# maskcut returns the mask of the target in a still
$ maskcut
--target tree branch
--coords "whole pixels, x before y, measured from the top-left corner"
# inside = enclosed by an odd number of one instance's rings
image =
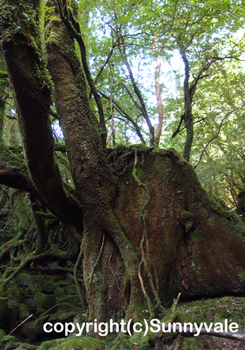
[[[185,114],[184,120],[186,128],[186,140],[183,154],[184,158],[188,161],[190,160],[190,155],[193,139],[193,120],[191,103],[191,99],[189,85],[189,78],[190,70],[189,63],[187,59],[185,50],[179,43],[180,49],[180,53],[184,63],[185,67],[184,91],[184,105],[185,111],[184,116]]]
[[[111,99],[117,111],[126,119],[132,123],[138,136],[143,144],[146,144],[142,134],[140,128],[136,122],[127,114],[117,102],[113,99]],[[109,100],[110,98],[103,93],[101,92],[99,93],[105,98]]]
[[[161,90],[160,80],[161,60],[161,55],[157,55],[156,60],[157,65],[156,69],[155,78],[155,89],[157,101],[158,115],[158,124],[155,136],[155,145],[158,147],[162,131],[163,115],[163,108],[161,96],[162,88]]]
[[[132,85],[133,85],[134,91],[140,102],[141,107],[141,111],[144,118],[145,119],[149,129],[150,135],[150,146],[153,146],[154,142],[154,136],[155,138],[154,132],[154,128],[152,125],[149,117],[147,111],[142,95],[138,87],[133,75],[132,70],[127,60],[125,52],[125,45],[124,40],[122,36],[120,36],[120,38],[124,47],[124,52],[122,53],[123,61],[128,71]]]
[[[101,128],[102,128],[101,133],[101,138],[104,149],[106,147],[106,143],[107,133],[105,123],[103,108],[100,98],[92,78],[88,65],[87,61],[87,57],[85,45],[81,33],[80,26],[73,14],[67,5],[66,0],[56,0],[58,5],[59,9],[60,16],[63,22],[72,35],[77,41],[80,49],[82,62],[85,73],[91,90],[95,99],[98,109]],[[63,1],[63,6],[62,8],[61,1]]]
[[[217,138],[221,130],[222,125],[224,121],[228,116],[234,112],[234,110],[229,112],[228,112],[221,121],[221,122],[215,135],[207,142],[202,151],[200,155],[199,159],[197,163],[194,167],[194,169],[196,169],[198,165],[199,165],[204,154],[207,148],[213,140]],[[237,107],[236,111],[238,109]]]
[[[112,46],[112,48],[109,53],[104,63],[100,69],[95,79],[94,80],[94,84],[96,84],[98,80],[104,69],[108,63],[112,55],[114,50],[116,47],[118,43],[118,39],[116,39]]]

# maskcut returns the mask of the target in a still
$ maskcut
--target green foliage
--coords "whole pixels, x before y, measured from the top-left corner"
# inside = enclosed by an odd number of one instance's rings
[[[6,334],[5,333],[1,328],[0,330],[0,342],[1,342],[3,338],[4,338]]]
[[[43,16],[44,35],[44,38],[47,39],[49,34],[49,28],[48,26],[44,26],[44,24],[48,22],[51,18],[51,14],[55,12],[55,6],[43,6],[42,16]]]
[[[189,86],[198,79],[192,103],[192,109],[194,120],[194,138],[192,146],[191,162],[196,168],[199,177],[205,188],[221,197],[230,205],[235,208],[237,204],[237,197],[244,189],[244,165],[243,150],[244,120],[243,116],[244,102],[243,86],[244,74],[242,63],[244,48],[244,25],[243,6],[238,7],[234,0],[220,1],[209,0],[207,1],[187,0],[183,2],[172,0],[165,2],[124,0],[119,2],[98,0],[81,0],[76,3],[76,13],[87,52],[91,71],[102,99],[108,133],[107,145],[113,147],[119,144],[133,144],[144,139],[147,144],[150,138],[148,126],[142,112],[142,105],[135,92],[129,72],[125,64],[125,59],[131,68],[137,86],[140,91],[152,124],[156,129],[158,122],[158,112],[156,103],[155,88],[156,56],[160,55],[162,59],[162,70],[160,76],[164,114],[163,127],[160,145],[165,148],[175,147],[179,152],[183,152],[185,141],[185,127],[183,122],[177,136],[170,138],[177,129],[184,107],[183,81],[184,69],[179,50],[184,50],[190,66]],[[55,6],[46,4],[41,0],[39,24],[42,38],[43,53],[45,49],[44,37],[48,39],[49,31],[47,24],[55,10]],[[13,119],[4,122],[3,135],[13,145],[20,144],[19,133]],[[74,188],[73,182],[65,156],[57,153],[57,158],[64,181]],[[27,19],[38,15],[29,5],[20,4],[17,10]],[[5,115],[12,115],[15,108],[12,100],[10,104],[6,104]],[[44,80],[49,86],[53,86],[47,67]],[[3,11],[2,24],[8,23],[7,6]],[[94,112],[98,116],[96,104],[91,97],[91,106]],[[18,21],[12,13],[11,20],[15,22],[15,28],[18,28]],[[57,114],[54,104],[51,110]],[[46,68],[46,59],[44,55],[43,60]],[[8,83],[2,79],[3,86]]]

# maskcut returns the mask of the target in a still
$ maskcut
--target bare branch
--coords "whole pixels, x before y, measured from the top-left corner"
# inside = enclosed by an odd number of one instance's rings
[[[154,128],[152,125],[149,117],[147,111],[142,95],[138,87],[133,75],[132,70],[127,60],[125,52],[125,47],[124,48],[123,52],[121,52],[123,58],[123,62],[125,65],[128,71],[132,85],[133,85],[134,91],[138,98],[140,102],[141,107],[141,111],[146,122],[148,126],[150,133],[150,146],[153,146],[154,142],[154,136],[155,138],[154,132]],[[124,38],[121,36],[120,36],[123,46],[125,46]]]
[[[163,108],[161,96],[162,88],[161,90],[160,79],[161,59],[161,55],[157,55],[156,60],[157,64],[155,76],[155,89],[157,101],[158,115],[158,124],[155,137],[155,143],[157,147],[159,144],[161,134],[162,130],[163,114]]]
[[[112,48],[109,53],[104,63],[100,69],[94,81],[94,83],[95,85],[98,80],[101,74],[108,63],[112,55],[114,50],[118,44],[118,39],[116,39],[112,46]]]
[[[195,170],[199,164],[207,148],[213,140],[217,138],[221,130],[222,125],[224,121],[228,116],[234,112],[234,110],[229,112],[228,112],[221,121],[221,122],[215,135],[207,142],[202,151],[200,155],[199,159],[197,163],[194,167]],[[237,107],[236,111],[238,109]]]
[[[129,116],[115,100],[111,98],[111,100],[117,111],[126,119],[132,123],[134,127],[136,132],[140,139],[143,144],[147,144],[146,143],[141,132],[140,128],[136,122]],[[110,97],[106,96],[104,93],[100,92],[101,95],[105,98],[109,100],[110,100]]]

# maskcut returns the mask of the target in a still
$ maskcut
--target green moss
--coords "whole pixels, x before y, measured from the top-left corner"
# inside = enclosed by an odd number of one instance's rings
[[[10,281],[6,290],[6,296],[10,299],[20,299],[22,294],[22,289],[19,287],[18,286],[16,282],[12,280],[13,281]]]
[[[6,335],[4,331],[5,330],[0,329],[0,343],[2,340]]]
[[[21,322],[25,319],[30,315],[29,309],[25,304],[21,303],[19,304],[18,313],[18,317],[20,322]]]
[[[130,150],[137,149],[139,153],[140,152],[147,152],[150,148],[147,146],[143,144],[135,144],[128,146],[129,151]]]
[[[4,288],[2,283],[0,281],[0,297],[4,297],[5,295],[5,293]]]
[[[95,339],[86,336],[78,339],[70,339],[61,344],[56,347],[55,346],[55,350],[68,350],[72,349],[83,350],[92,350],[90,349],[97,350],[103,350],[105,347],[105,342],[101,340]],[[40,350],[42,349],[37,349]]]
[[[7,307],[7,303],[8,299],[3,297],[0,297],[0,323],[2,326],[5,322]]]
[[[26,167],[24,161],[21,157],[16,156],[12,151],[8,149],[4,143],[0,139],[0,159],[2,159],[11,167],[15,167],[18,169],[26,169]],[[1,124],[1,120],[0,122]]]
[[[55,349],[55,341],[46,341],[42,343],[40,347],[39,346],[37,350],[46,350]],[[59,340],[59,342],[62,342],[62,340]]]
[[[80,302],[81,303],[78,295],[68,295],[57,299],[57,303],[65,304],[69,304],[75,306],[80,306]]]
[[[35,316],[38,317],[46,311],[44,308],[36,308],[35,312]]]
[[[4,349],[17,349],[20,344],[20,343],[16,337],[15,336],[7,335],[2,338],[2,345],[3,343],[5,345]]]
[[[16,278],[16,282],[21,285],[26,287],[34,284],[38,284],[43,285],[44,280],[43,277],[36,275],[32,275],[25,273],[20,273]]]
[[[57,287],[54,291],[54,296],[58,298],[61,297],[65,296],[66,293],[64,289],[60,287]]]
[[[198,339],[193,337],[191,338],[183,338],[185,339],[181,342],[180,347],[181,349],[184,348],[195,350],[200,350],[204,349],[203,345],[198,336]]]
[[[30,286],[27,291],[28,291],[28,294],[30,294],[34,295],[39,292],[42,292],[43,288],[43,286],[38,284],[34,284]]]
[[[43,342],[41,346],[36,349],[37,350],[57,350],[60,345],[65,344],[65,343],[67,339],[63,338],[61,339],[55,339],[51,341],[47,341]],[[81,348],[72,347],[68,349],[71,350],[69,349],[78,350]]]
[[[56,300],[55,296],[51,295],[49,295],[41,293],[36,293],[33,300],[32,304],[36,306],[47,307],[51,307],[55,305],[56,304]]]
[[[30,216],[30,211],[26,203],[25,204],[24,194],[22,193],[20,193],[17,198],[16,201],[17,210],[18,216],[18,230],[28,231],[31,225]]]
[[[190,235],[191,241],[196,242],[197,242],[197,243],[202,241],[203,238],[200,231],[198,227],[195,230],[190,233]]]
[[[245,326],[243,320],[244,312],[245,308],[244,303],[244,298],[240,297],[225,297],[221,298],[215,298],[211,299],[199,300],[194,301],[185,303],[178,308],[177,319],[174,321],[183,323],[186,322],[195,322],[197,323],[206,322],[209,324],[211,322],[219,322],[224,323],[226,319],[232,319],[232,322],[238,323],[239,327],[239,332],[244,332]]]
[[[220,216],[223,216],[224,215],[226,211],[222,208],[219,208],[217,211]]]
[[[194,214],[190,212],[186,211],[182,211],[180,215],[181,215],[181,219],[186,220],[190,219],[194,217]]]
[[[77,289],[75,285],[69,285],[67,288],[67,294],[72,295],[78,294],[77,293]]]
[[[43,290],[47,293],[53,293],[56,287],[56,284],[48,280],[49,281],[45,281],[43,285]]]
[[[51,340],[41,343],[43,344],[36,349],[38,350],[72,350],[70,349],[79,350],[101,350],[105,349],[105,342],[101,340],[97,339],[90,338],[86,336],[85,337],[72,339],[66,340],[68,339],[58,339],[50,341]]]
[[[143,350],[148,350],[150,348],[150,344],[153,344],[156,336],[156,334],[150,331],[149,330],[146,336],[142,336],[140,340],[140,349]]]
[[[131,350],[132,348],[132,343],[130,341],[131,338],[124,334],[119,334],[110,345],[110,350]],[[136,338],[139,339],[141,338]]]

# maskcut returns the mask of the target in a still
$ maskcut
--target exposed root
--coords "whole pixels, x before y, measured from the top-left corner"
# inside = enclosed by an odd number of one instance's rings
[[[182,340],[182,336],[179,334],[175,340],[169,344],[164,346],[163,350],[179,350],[180,348],[180,347]],[[157,349],[156,348],[155,346],[155,349],[156,350],[159,350]],[[162,348],[163,347],[159,348],[162,349]]]
[[[128,306],[127,302],[124,296],[123,292],[120,287],[116,276],[110,264],[110,259],[111,261],[112,254],[111,254],[109,259],[108,261],[108,265],[116,282],[117,286],[118,289],[121,294],[124,301],[124,310],[125,312]]]
[[[130,149],[124,146],[121,145],[116,147],[108,154],[107,159],[109,166],[113,167],[113,172],[116,176],[120,176],[125,172],[128,167],[132,165],[131,161],[128,165],[128,160],[131,154],[133,154],[134,150],[135,149]]]
[[[168,314],[164,316],[163,320],[160,321],[163,323],[172,323],[176,317],[176,308],[181,295],[181,293],[179,293],[176,299],[173,300],[173,303],[170,310]],[[161,331],[156,334],[155,343],[155,350],[159,350],[162,349],[162,345],[163,339],[162,341],[163,333],[162,331]],[[173,347],[171,347],[172,350],[173,350],[176,344],[176,346],[181,343],[179,342],[177,342]],[[171,349],[169,347],[164,348],[165,350],[169,350]],[[178,349],[178,348],[179,347],[175,348]]]
[[[140,282],[138,276],[138,270],[139,260],[137,255],[133,246],[124,233],[120,226],[111,209],[108,209],[106,214],[108,214],[104,216],[105,219],[104,228],[108,233],[119,249],[121,255],[125,265],[130,281],[131,288],[130,299],[128,307],[126,311],[125,319],[135,318],[137,306],[142,306],[143,301],[141,296],[139,292],[141,288]]]
[[[77,260],[74,267],[74,279],[77,290],[77,291],[79,295],[83,310],[85,311],[86,309],[86,299],[85,299],[83,291],[79,282],[78,273],[78,269],[81,262],[82,255],[83,253],[83,249],[82,244],[81,242],[80,251]]]
[[[24,234],[24,232],[20,232],[17,236],[17,237],[12,238],[12,239],[1,246],[0,253],[0,261],[6,257],[4,256],[8,253],[10,253],[10,251],[20,246],[20,240]]]
[[[14,278],[18,275],[19,275],[22,270],[30,263],[32,263],[35,261],[44,259],[49,258],[57,260],[65,260],[66,258],[66,252],[63,254],[55,254],[52,248],[47,251],[39,254],[40,255],[35,255],[35,253],[31,253],[23,258],[19,266],[14,268],[14,272],[8,277],[3,279],[2,282],[3,286],[5,286]],[[11,268],[7,271],[12,270],[13,270],[13,268]]]
[[[6,229],[11,222],[14,218],[14,215],[12,215],[12,216],[8,222],[4,227],[3,229]]]
[[[30,255],[23,259],[19,266],[15,268],[13,273],[8,277],[3,280],[2,282],[3,286],[5,286],[15,277],[21,272],[26,265],[34,260],[35,256],[32,252]],[[36,257],[36,258],[40,258],[40,255],[43,255],[41,254],[37,256]]]
[[[9,190],[8,186],[6,191],[4,188],[4,186],[0,186],[0,191],[3,193],[1,198],[0,201],[0,208],[3,208],[5,205],[7,201],[7,199],[9,199]]]
[[[164,309],[161,303],[159,295],[159,285],[156,268],[154,264],[150,258],[149,251],[149,244],[147,236],[145,217],[145,210],[150,201],[150,194],[147,186],[145,183],[141,182],[137,175],[137,169],[136,167],[138,162],[138,158],[137,149],[135,149],[134,152],[135,158],[133,170],[132,174],[139,187],[142,187],[145,192],[146,196],[146,200],[144,204],[141,209],[141,220],[143,228],[143,233],[142,238],[140,244],[141,256],[141,260],[138,269],[138,274],[140,281],[142,290],[145,297],[147,301],[151,318],[155,317],[154,316],[154,309],[160,308]],[[145,289],[143,280],[141,274],[141,267],[143,263],[147,272],[152,290],[156,301],[155,307],[153,309],[152,303]],[[156,281],[156,288],[153,281],[152,275],[148,266],[147,260],[145,257],[144,246],[144,242],[146,245],[146,250],[148,259],[154,268],[154,272]]]
[[[93,270],[90,277],[90,284],[92,283],[94,272],[97,264],[99,260],[103,250],[105,238],[105,233],[103,233],[102,241],[99,253],[94,265]]]

